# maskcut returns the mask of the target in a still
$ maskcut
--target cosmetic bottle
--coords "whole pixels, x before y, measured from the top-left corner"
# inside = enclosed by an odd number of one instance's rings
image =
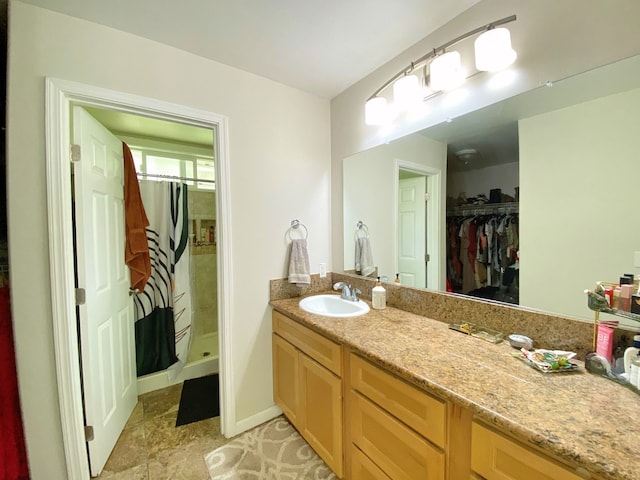
[[[615,373],[624,373],[624,354],[627,347],[627,342],[626,335],[621,335],[618,344],[615,349],[613,354],[614,362],[614,367]]]
[[[633,338],[633,344],[625,350],[624,359],[624,369],[625,373],[630,374],[631,361],[637,356],[640,351],[640,335],[635,335]]]
[[[377,309],[384,309],[386,306],[386,291],[382,285],[381,280],[380,282],[380,277],[377,277],[377,281],[375,286],[372,290],[372,308]],[[639,346],[640,344],[640,335],[639,338]]]
[[[640,351],[639,354],[634,357],[631,362],[629,381],[630,385],[638,390],[640,387]]]
[[[631,312],[631,298],[634,292],[634,286],[631,284],[624,284],[620,286],[621,291],[620,294],[619,309],[627,312]]]
[[[401,283],[399,277],[399,273],[397,273],[394,281],[396,284],[400,284]]]

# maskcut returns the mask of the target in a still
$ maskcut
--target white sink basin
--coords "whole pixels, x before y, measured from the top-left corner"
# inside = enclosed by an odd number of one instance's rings
[[[299,303],[300,308],[310,313],[330,317],[353,317],[365,314],[370,310],[369,306],[364,302],[360,300],[356,302],[343,299],[338,295],[326,294],[303,298]]]

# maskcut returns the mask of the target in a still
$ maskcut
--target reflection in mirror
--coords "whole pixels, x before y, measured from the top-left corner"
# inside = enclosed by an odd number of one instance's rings
[[[379,274],[393,279],[400,268],[399,255],[410,232],[400,220],[400,171],[405,170],[404,163],[430,171],[426,174],[426,221],[427,287],[443,291],[447,289],[468,293],[488,285],[478,281],[475,271],[467,284],[447,282],[448,215],[475,216],[511,216],[517,228],[517,242],[506,246],[506,261],[491,272],[491,281],[500,293],[492,297],[557,314],[592,320],[582,291],[601,280],[615,281],[624,273],[640,274],[640,265],[634,265],[634,252],[640,251],[640,228],[632,213],[640,201],[640,188],[636,185],[637,151],[635,140],[640,119],[640,57],[632,57],[528,92],[453,120],[354,155],[344,160],[344,255],[346,272],[354,269],[354,227],[359,219],[369,226],[373,258]]]

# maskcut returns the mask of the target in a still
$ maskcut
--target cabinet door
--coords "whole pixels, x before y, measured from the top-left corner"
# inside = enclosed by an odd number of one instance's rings
[[[300,424],[299,414],[300,410],[299,379],[299,353],[297,349],[277,335],[273,333],[272,337],[274,395],[274,400],[292,424],[298,428]]]
[[[312,359],[300,353],[300,383],[302,411],[304,415],[301,430],[303,436],[317,453],[338,476],[342,478],[343,472],[342,445],[342,384],[341,379]]]
[[[472,426],[472,470],[488,480],[578,480],[583,478],[552,460],[492,430],[474,422]]]

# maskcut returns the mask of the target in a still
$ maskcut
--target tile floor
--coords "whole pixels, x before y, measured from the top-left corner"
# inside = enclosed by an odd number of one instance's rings
[[[229,441],[220,432],[220,417],[208,419],[179,427],[175,427],[181,392],[182,383],[164,389],[141,395],[138,403],[98,480],[208,480],[209,476],[203,457],[207,453]]]

